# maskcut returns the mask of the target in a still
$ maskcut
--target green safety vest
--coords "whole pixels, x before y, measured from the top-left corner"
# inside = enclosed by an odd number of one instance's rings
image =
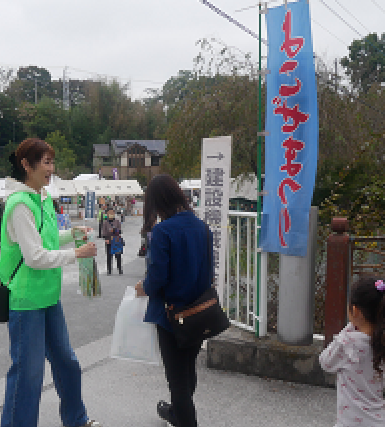
[[[9,216],[17,204],[24,203],[32,212],[35,218],[36,228],[39,230],[41,223],[41,198],[40,194],[29,193],[25,192],[17,192],[9,196],[6,203],[1,229],[0,279],[2,283],[8,286],[10,290],[10,310],[35,310],[54,305],[58,302],[61,292],[61,268],[56,268],[45,270],[41,270],[30,268],[23,262],[21,266],[11,282],[9,283],[10,277],[21,259],[22,255],[19,245],[9,240],[7,230],[7,221]],[[43,201],[43,226],[41,232],[42,243],[44,248],[48,250],[59,250],[59,235],[56,216],[51,197],[49,196]]]

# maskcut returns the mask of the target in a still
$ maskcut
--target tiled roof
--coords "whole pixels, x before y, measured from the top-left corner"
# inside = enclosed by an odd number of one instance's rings
[[[129,147],[135,144],[140,145],[144,147],[149,151],[154,153],[158,153],[164,156],[167,142],[166,140],[112,140],[111,143],[116,154],[119,155]]]
[[[110,146],[107,144],[93,144],[94,154],[95,156],[100,157],[109,157],[110,155]]]

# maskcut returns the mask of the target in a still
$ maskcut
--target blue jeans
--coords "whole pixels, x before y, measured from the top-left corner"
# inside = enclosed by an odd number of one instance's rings
[[[55,387],[60,400],[60,414],[64,427],[78,427],[84,425],[88,419],[81,395],[81,368],[70,343],[61,303],[59,301],[56,305],[37,310],[20,311],[10,310],[9,321],[10,352],[12,364],[7,375],[7,381],[5,397],[1,421],[1,427],[37,427],[45,363],[45,357],[50,363]]]

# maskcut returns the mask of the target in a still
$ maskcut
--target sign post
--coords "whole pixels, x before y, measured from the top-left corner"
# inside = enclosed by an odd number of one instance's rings
[[[208,138],[203,139],[202,153],[201,180],[201,219],[207,223],[213,233],[213,241],[214,283],[217,288],[220,302],[223,303],[224,291],[225,269],[225,260],[227,240],[227,227],[229,204],[229,196],[231,165],[231,152],[232,140],[231,136],[226,136],[222,137]]]

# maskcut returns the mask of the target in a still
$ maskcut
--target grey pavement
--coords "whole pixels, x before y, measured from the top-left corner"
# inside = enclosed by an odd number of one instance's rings
[[[98,263],[101,274],[102,297],[94,299],[88,299],[78,294],[78,279],[76,266],[64,268],[62,299],[71,340],[83,370],[83,397],[90,417],[103,423],[104,427],[120,426],[145,427],[164,427],[165,423],[158,419],[156,412],[156,403],[161,399],[167,400],[169,395],[163,368],[130,361],[111,359],[109,354],[115,314],[127,286],[133,286],[144,276],[144,260],[137,257],[140,241],[141,217],[129,217],[123,225],[123,236],[126,241],[123,269],[125,275],[119,276],[116,271],[111,277],[106,275],[106,262],[103,241],[98,241]],[[204,427],[249,427],[253,426],[296,427],[308,426],[321,427],[333,426],[335,422],[336,406],[336,390],[290,383],[228,372],[209,370],[205,365],[206,351],[203,347],[198,359],[198,385],[195,397],[199,426]],[[47,363],[40,410],[40,427],[62,427],[58,412],[59,402],[53,385],[49,367]],[[2,404],[5,387],[5,376],[9,365],[7,332],[5,325],[0,325],[0,405]]]

